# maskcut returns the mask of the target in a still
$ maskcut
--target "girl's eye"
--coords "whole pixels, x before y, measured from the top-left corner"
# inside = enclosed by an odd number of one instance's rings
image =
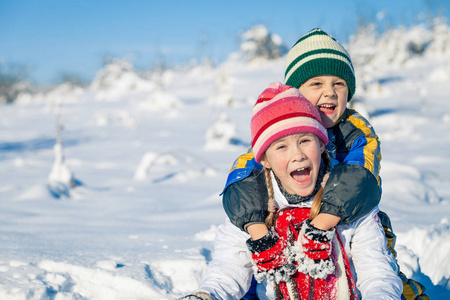
[[[276,150],[280,149],[284,149],[285,147],[285,145],[278,145],[276,148]]]
[[[301,140],[300,139],[300,144],[303,144],[311,141],[312,140],[306,138]]]

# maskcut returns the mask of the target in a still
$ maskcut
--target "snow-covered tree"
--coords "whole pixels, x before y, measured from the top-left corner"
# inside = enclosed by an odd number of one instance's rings
[[[27,72],[25,68],[20,66],[12,66],[6,67],[0,62],[0,103],[13,103],[20,95],[24,94],[28,94],[32,92],[34,88],[30,82],[26,79],[27,75],[26,74]]]
[[[97,99],[102,100],[116,100],[121,98],[128,93],[147,93],[155,89],[155,83],[147,79],[139,72],[135,70],[132,63],[125,59],[114,58],[109,61],[100,71],[98,71],[91,85],[91,89],[96,92]]]
[[[266,26],[262,25],[256,25],[249,29],[248,31],[244,32],[241,38],[240,50],[237,56],[243,59],[248,61],[263,60],[271,60],[279,58],[287,52],[287,48],[283,45],[282,40],[280,36],[276,34],[270,33]]]

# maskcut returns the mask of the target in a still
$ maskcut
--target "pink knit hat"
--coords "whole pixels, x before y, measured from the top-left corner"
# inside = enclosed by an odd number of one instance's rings
[[[269,85],[258,98],[253,110],[253,115],[251,123],[252,147],[256,162],[260,162],[261,158],[270,145],[278,139],[288,135],[299,133],[312,133],[319,137],[326,145],[328,142],[327,132],[322,123],[318,110],[306,99],[301,94],[298,89],[276,82]]]

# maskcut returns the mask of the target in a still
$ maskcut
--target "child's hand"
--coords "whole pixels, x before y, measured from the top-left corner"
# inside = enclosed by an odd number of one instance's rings
[[[307,274],[316,279],[320,278],[325,279],[330,274],[334,274],[335,268],[330,256],[331,252],[331,244],[335,234],[335,229],[327,230],[327,231],[316,228],[310,224],[310,220],[306,220],[302,225],[296,245],[300,250],[297,254],[298,270],[303,273]]]
[[[290,255],[287,241],[279,235],[272,226],[269,231],[265,236],[258,240],[248,239],[247,241],[247,245],[252,254],[252,258],[256,268],[256,272],[255,277],[258,282],[260,282],[267,278],[276,282],[285,281],[296,271]]]
[[[287,240],[289,245],[293,245],[292,252],[298,264],[297,270],[302,273],[307,274],[316,279],[319,278],[325,279],[327,275],[334,273],[334,265],[330,258],[331,250],[331,243],[335,233],[335,229],[327,230],[322,230],[314,227],[309,219],[309,209],[301,208],[286,208],[279,211],[276,218],[276,228],[281,237]]]

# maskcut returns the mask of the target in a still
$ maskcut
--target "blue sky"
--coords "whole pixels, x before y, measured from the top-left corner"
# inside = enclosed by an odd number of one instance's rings
[[[29,70],[31,79],[39,83],[55,83],[65,72],[91,81],[107,57],[130,57],[137,68],[149,69],[158,61],[163,61],[167,64],[183,63],[193,58],[208,57],[220,62],[231,52],[237,50],[239,33],[257,24],[265,24],[270,31],[281,36],[288,48],[303,34],[315,27],[321,27],[343,42],[355,31],[359,19],[366,21],[376,20],[377,13],[385,11],[385,17],[380,23],[403,24],[408,26],[416,22],[420,13],[426,13],[429,6],[436,15],[441,7],[449,20],[450,5],[447,0],[391,0],[363,1],[359,0],[293,1],[248,1],[244,0],[210,1],[182,1],[168,0],[154,1],[132,0],[124,1],[108,0],[0,0],[0,61],[4,66],[17,65],[24,66]]]

